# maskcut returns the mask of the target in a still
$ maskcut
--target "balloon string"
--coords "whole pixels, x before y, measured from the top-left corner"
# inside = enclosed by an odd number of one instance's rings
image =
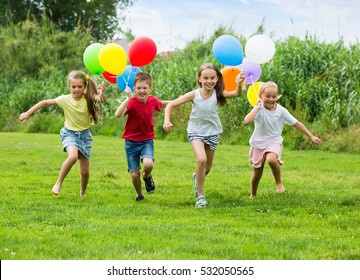
[[[130,69],[128,73],[127,79],[126,80],[124,76],[122,76],[124,82],[127,88],[130,77],[133,67],[134,66],[130,66]]]

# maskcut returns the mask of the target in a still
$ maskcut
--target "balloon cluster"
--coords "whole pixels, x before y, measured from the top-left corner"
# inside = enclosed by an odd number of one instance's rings
[[[260,64],[264,64],[272,59],[275,53],[275,45],[271,38],[262,34],[257,34],[248,39],[245,45],[245,59],[242,46],[238,39],[230,35],[223,35],[219,37],[214,41],[212,50],[214,56],[218,61],[226,66],[221,71],[225,85],[225,90],[230,91],[235,90],[237,85],[235,79],[238,74],[242,71],[244,71],[246,79],[244,84],[250,85],[247,92],[247,99],[252,106],[255,106],[258,99],[259,88],[262,82],[258,82],[262,72]]]
[[[83,61],[88,71],[96,75],[102,75],[108,82],[116,84],[123,92],[127,86],[132,89],[134,85],[134,77],[141,71],[139,67],[144,66],[152,62],[156,56],[157,52],[157,47],[153,40],[147,37],[138,37],[129,45],[128,55],[129,61],[131,65],[127,65],[127,55],[123,47],[114,43],[109,43],[104,45],[100,43],[93,43],[86,48],[83,54]]]

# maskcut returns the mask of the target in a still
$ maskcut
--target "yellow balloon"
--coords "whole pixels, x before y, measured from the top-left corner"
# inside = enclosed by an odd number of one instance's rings
[[[255,106],[257,101],[259,100],[259,95],[260,87],[263,82],[257,82],[250,85],[247,91],[247,98],[249,102],[252,106]]]
[[[127,62],[126,53],[124,49],[119,45],[114,43],[108,43],[101,48],[98,56],[99,62],[102,67],[106,71],[114,75],[121,75],[125,69]]]

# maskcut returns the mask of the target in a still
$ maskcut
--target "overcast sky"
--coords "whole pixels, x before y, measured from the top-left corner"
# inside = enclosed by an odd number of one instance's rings
[[[221,25],[231,27],[237,35],[242,35],[248,39],[253,34],[264,19],[265,34],[270,36],[275,40],[285,39],[290,35],[303,39],[305,34],[316,35],[319,40],[329,42],[338,41],[341,36],[348,43],[357,43],[360,38],[360,1],[354,0],[225,0],[134,0],[134,5],[125,13],[126,21],[121,27],[125,29],[131,29],[135,37],[144,36],[152,38],[156,43],[158,52],[184,48],[188,42],[202,35],[206,38],[213,34],[214,30]]]

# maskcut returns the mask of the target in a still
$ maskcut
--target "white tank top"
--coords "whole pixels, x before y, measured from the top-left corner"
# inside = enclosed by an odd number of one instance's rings
[[[216,91],[214,89],[212,96],[207,99],[203,99],[200,92],[200,88],[195,91],[194,101],[192,105],[192,110],[188,124],[187,133],[192,133],[203,136],[208,136],[220,134],[223,130],[220,119],[218,115],[218,107],[216,95]]]

